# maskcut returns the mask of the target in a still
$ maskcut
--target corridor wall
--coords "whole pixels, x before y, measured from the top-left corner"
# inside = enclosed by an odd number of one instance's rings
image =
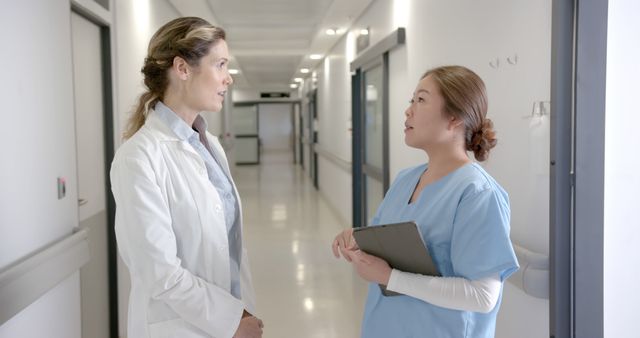
[[[3,127],[0,136],[0,179],[3,183],[0,196],[0,272],[38,251],[70,235],[78,222],[74,117],[71,51],[70,5],[68,0],[26,0],[4,4],[0,16],[0,40],[3,46],[0,61],[5,67],[0,82],[0,99],[3,104],[2,115]],[[76,272],[4,323],[0,323],[0,338],[25,337],[79,338],[81,334],[80,309],[80,275]],[[66,197],[57,199],[57,177],[66,178]]]
[[[640,189],[640,177],[637,173],[637,169],[640,165],[640,160],[635,153],[640,143],[635,135],[640,124],[640,117],[637,106],[637,82],[640,77],[640,68],[637,63],[640,58],[640,45],[636,42],[640,32],[640,23],[637,19],[637,14],[640,10],[640,3],[633,0],[609,0],[607,36],[605,131],[604,196],[603,308],[604,337],[631,337],[637,335],[636,315],[637,307],[640,302],[640,294],[634,291],[640,278],[640,271],[633,262],[640,262],[640,251],[632,249],[640,240],[640,222],[637,216],[637,193]]]

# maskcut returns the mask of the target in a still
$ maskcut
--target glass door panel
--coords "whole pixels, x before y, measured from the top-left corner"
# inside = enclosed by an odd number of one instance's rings
[[[380,169],[383,167],[383,94],[383,81],[382,64],[372,69],[365,72],[364,77],[365,81],[364,124],[365,154],[364,159],[364,163]]]
[[[233,115],[234,113],[233,124],[233,128],[236,139],[235,146],[235,154],[236,164],[259,164],[260,157],[259,134],[258,107],[255,105],[238,105],[234,106]]]
[[[383,64],[378,64],[364,71],[363,78],[363,97],[362,104],[363,112],[362,125],[363,147],[362,170],[364,183],[362,196],[363,202],[363,219],[366,223],[363,225],[370,225],[373,217],[378,207],[384,196],[384,151],[385,137],[384,128],[386,128],[384,121],[384,81]]]

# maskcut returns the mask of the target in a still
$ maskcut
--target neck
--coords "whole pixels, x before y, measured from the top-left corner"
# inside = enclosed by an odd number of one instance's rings
[[[462,147],[448,147],[435,147],[431,149],[425,149],[429,160],[428,172],[429,171],[436,175],[445,175],[454,170],[472,161]]]
[[[192,109],[188,107],[184,101],[175,93],[167,92],[164,98],[163,103],[168,107],[174,112],[190,126],[193,126],[194,121],[197,116],[199,112]]]

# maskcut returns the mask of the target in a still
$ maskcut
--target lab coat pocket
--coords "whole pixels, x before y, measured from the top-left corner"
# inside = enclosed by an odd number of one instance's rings
[[[180,318],[172,319],[149,324],[149,338],[194,338],[207,337],[206,333],[202,331]]]

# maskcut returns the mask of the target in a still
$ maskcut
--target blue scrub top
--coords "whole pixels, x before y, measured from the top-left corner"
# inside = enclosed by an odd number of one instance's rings
[[[509,236],[510,212],[508,195],[488,173],[478,163],[469,163],[455,170],[437,181],[425,186],[415,203],[409,203],[421,175],[428,167],[424,164],[401,171],[387,193],[372,222],[372,226],[383,224],[411,221],[416,223],[427,248],[442,276],[451,277],[463,277],[472,281],[498,273],[502,281],[518,269],[518,264]],[[496,317],[501,302],[502,294],[495,308],[488,314],[442,308],[412,297],[403,295],[388,297],[382,294],[377,284],[370,282],[362,326],[362,338],[435,337],[439,338],[458,337],[494,337]]]

